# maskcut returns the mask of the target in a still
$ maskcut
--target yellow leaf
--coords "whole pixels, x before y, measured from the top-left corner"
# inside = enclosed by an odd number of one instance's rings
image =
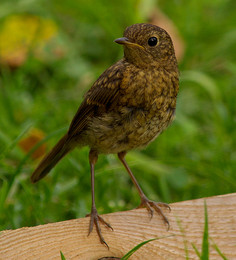
[[[50,40],[56,37],[58,33],[58,29],[56,24],[52,20],[33,15],[12,15],[7,17],[1,27],[0,32],[0,59],[1,63],[7,64],[11,66],[16,67],[20,66],[26,59],[29,52],[39,52],[39,50],[45,47]]]

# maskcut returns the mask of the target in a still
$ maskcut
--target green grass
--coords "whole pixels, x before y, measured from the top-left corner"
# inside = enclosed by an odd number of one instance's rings
[[[62,252],[60,251],[61,260],[66,260],[66,259]]]
[[[194,250],[196,254],[200,260],[209,260],[209,246],[210,248],[209,237],[208,217],[207,206],[206,201],[204,201],[204,226],[202,242],[202,247],[201,254],[195,245],[194,243],[191,243]],[[148,243],[156,240],[174,236],[174,234],[172,234],[172,235],[160,237],[161,238],[155,238],[144,241],[140,243],[132,249],[126,254],[120,259],[122,260],[128,260],[132,254],[133,254],[143,246]],[[217,252],[222,259],[227,260],[227,259],[215,243],[213,241],[213,247]],[[189,252],[186,244],[186,240],[184,240],[185,254],[185,259],[188,260],[189,258]],[[183,236],[185,236],[185,233],[181,226],[181,222],[177,219],[178,225]]]
[[[204,210],[205,216],[204,229],[202,243],[202,252],[200,253],[196,246],[192,242],[193,249],[194,247],[195,252],[199,258],[199,259],[204,260],[208,260],[209,258],[209,241],[208,218],[207,208],[206,201],[204,201]]]
[[[200,260],[209,260],[209,253],[210,245],[209,238],[210,240],[209,233],[208,218],[207,205],[205,200],[204,203],[204,228],[202,242],[202,247],[201,254],[195,245],[196,244],[192,243],[192,246],[195,251],[196,255],[198,256]],[[213,241],[213,247],[221,257],[222,259],[227,260],[227,259],[215,243]]]
[[[165,238],[172,236],[174,235],[170,235],[168,236],[159,237],[147,240],[144,241],[140,243],[132,249],[121,258],[121,260],[128,260],[131,256],[132,255],[143,246],[148,243],[153,241]]]
[[[1,65],[0,69],[0,229],[12,229],[85,216],[90,210],[91,204],[88,148],[73,151],[55,167],[47,178],[35,185],[30,183],[30,176],[37,163],[31,160],[29,156],[20,150],[18,143],[33,128],[42,129],[46,134],[45,141],[51,148],[66,130],[86,91],[103,70],[122,57],[122,49],[112,41],[121,36],[124,28],[132,23],[145,21],[146,10],[152,10],[152,1],[147,1],[145,12],[139,6],[146,1],[123,0],[116,3],[107,0],[101,1],[13,1],[2,0],[0,4],[0,27],[9,15],[16,13],[29,13],[49,18],[55,21],[59,29],[59,40],[66,49],[66,54],[61,60],[39,61],[30,55],[25,64],[13,71]],[[186,48],[185,56],[179,64],[181,76],[179,94],[175,121],[158,139],[142,151],[133,151],[128,154],[127,161],[148,197],[158,201],[171,202],[229,193],[236,191],[236,136],[235,132],[236,98],[236,32],[235,1],[212,1],[208,0],[190,1],[166,1],[160,0],[158,5],[173,21],[185,42]],[[131,209],[139,205],[139,197],[126,172],[114,155],[105,156],[101,155],[96,166],[96,202],[99,213],[104,213]]]

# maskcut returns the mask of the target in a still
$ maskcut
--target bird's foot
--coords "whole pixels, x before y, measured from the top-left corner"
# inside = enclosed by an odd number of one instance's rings
[[[146,196],[142,196],[141,199],[141,203],[138,208],[141,208],[146,207],[149,213],[150,213],[151,219],[153,216],[154,211],[155,211],[159,214],[160,214],[163,219],[164,222],[167,226],[167,230],[169,230],[169,226],[170,226],[169,222],[167,218],[163,212],[161,208],[162,207],[168,208],[170,212],[171,209],[169,205],[165,203],[152,201],[147,198]]]
[[[102,244],[104,244],[109,250],[109,247],[107,243],[105,241],[102,235],[102,234],[99,222],[100,222],[106,226],[106,227],[111,229],[112,231],[113,229],[110,224],[105,221],[101,216],[99,216],[95,207],[92,207],[91,213],[85,216],[90,216],[90,220],[88,236],[89,236],[93,229],[94,224],[95,224],[97,232],[98,235]]]

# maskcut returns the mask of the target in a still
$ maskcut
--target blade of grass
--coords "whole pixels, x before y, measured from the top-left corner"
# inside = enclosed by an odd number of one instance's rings
[[[199,258],[200,259],[201,259],[201,255],[194,243],[191,243],[192,246],[195,251],[195,252]]]
[[[4,158],[8,152],[12,150],[17,144],[20,139],[21,139],[23,135],[27,133],[32,126],[32,124],[28,124],[30,125],[27,125],[21,133],[9,144],[10,145],[6,147],[2,152],[0,156],[0,159]]]
[[[213,240],[212,238],[211,240],[213,244],[213,246],[212,244],[213,248],[218,252],[218,254],[223,258],[221,259],[228,260],[228,258],[224,256],[224,255],[220,250]]]
[[[181,74],[181,80],[184,81],[188,80],[196,83],[208,92],[212,99],[213,100],[219,102],[221,98],[220,92],[214,80],[209,76],[207,74],[200,71],[183,71]]]
[[[140,243],[132,249],[125,255],[121,258],[121,260],[125,260],[129,259],[132,254],[134,253],[140,248],[144,245],[152,241],[157,240],[164,238],[170,237],[175,235],[173,234],[171,235],[160,237],[155,238],[144,241]]]
[[[1,90],[1,94],[0,97],[2,97],[1,100],[2,105],[3,103],[3,108],[5,108],[5,112],[7,113],[7,117],[8,117],[12,124],[16,124],[15,116],[14,115],[14,111],[12,103],[13,103],[10,97],[11,97],[9,89],[9,85],[10,87],[12,84],[11,79],[13,78],[10,76],[10,72],[8,68],[4,68],[2,71],[2,77],[3,83],[0,89]],[[6,84],[8,87],[7,89],[5,86]]]
[[[2,212],[4,211],[4,205],[8,192],[9,186],[7,180],[3,179],[2,182],[0,193],[0,213],[2,216]]]
[[[63,255],[62,251],[60,251],[61,259],[62,260],[66,260],[65,256]]]
[[[129,152],[127,156],[127,160],[131,161],[130,162],[129,164],[138,165],[139,169],[143,169],[146,171],[150,171],[150,173],[154,174],[157,176],[168,174],[169,170],[170,172],[170,167],[168,167],[158,162],[157,161],[157,160],[147,156],[148,155],[143,154],[139,152]]]
[[[208,226],[208,216],[207,209],[206,200],[204,200],[204,219],[205,219],[203,236],[202,243],[202,252],[200,253],[195,245],[195,244],[192,243],[192,247],[193,247],[196,253],[199,258],[199,259],[204,260],[209,260],[209,242],[208,237],[209,239]]]
[[[180,218],[179,220],[178,216],[176,216],[176,221],[182,235],[183,239],[185,254],[186,260],[189,260],[189,255],[188,246],[188,242],[186,238],[185,231],[182,226],[181,223]]]
[[[208,237],[209,239],[208,226],[208,216],[207,209],[206,200],[204,200],[204,212],[205,218],[204,231],[202,245],[202,254],[201,259],[204,260],[208,260],[209,258],[209,242]]]

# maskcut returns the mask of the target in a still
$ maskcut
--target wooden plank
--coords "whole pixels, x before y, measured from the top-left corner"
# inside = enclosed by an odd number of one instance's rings
[[[190,259],[199,259],[196,254],[191,244],[192,242],[201,252],[201,247],[204,225],[204,199],[199,199],[171,204],[172,212],[165,211],[170,223],[170,229],[168,232],[159,215],[156,213],[152,219],[148,216],[146,209],[140,209],[103,215],[104,219],[110,223],[114,229],[114,232],[102,226],[102,230],[105,240],[109,244],[110,250],[100,243],[95,230],[87,237],[88,231],[89,218],[85,218],[66,221],[31,227],[26,227],[15,230],[2,231],[0,235],[0,259],[21,259],[35,259],[60,259],[60,251],[62,251],[67,260],[83,259],[81,260],[96,260],[107,256],[121,257],[136,245],[142,241],[156,237],[165,237],[158,240],[150,242],[138,250],[130,259],[186,259],[186,253]],[[228,259],[236,259],[236,193],[220,196],[206,198],[209,221],[210,251],[210,259],[222,259],[213,247],[213,241]]]

